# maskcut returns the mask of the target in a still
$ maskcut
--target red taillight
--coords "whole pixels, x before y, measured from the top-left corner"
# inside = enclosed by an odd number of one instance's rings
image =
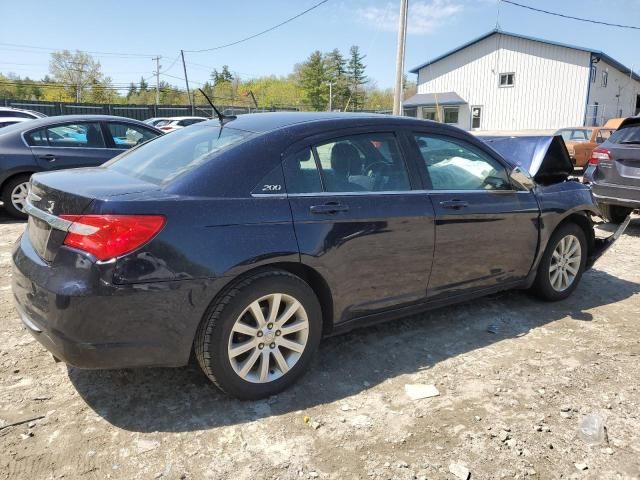
[[[592,152],[589,162],[590,165],[598,165],[598,163],[602,160],[611,160],[610,151],[606,149],[594,149]]]
[[[160,126],[162,127],[158,127],[159,129],[164,131],[168,131],[172,130],[172,127],[168,126],[163,126],[165,127]]]
[[[106,260],[126,254],[138,248],[153,238],[164,226],[165,217],[157,215],[60,215],[63,219],[73,222],[64,240],[64,244],[92,254],[99,260]]]

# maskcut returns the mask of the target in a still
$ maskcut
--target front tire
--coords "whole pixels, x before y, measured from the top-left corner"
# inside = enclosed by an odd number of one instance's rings
[[[602,214],[604,220],[608,222],[613,223],[619,224],[623,222],[628,215],[632,212],[632,208],[615,205],[600,203],[598,206]]]
[[[24,206],[26,202],[29,186],[30,175],[17,175],[6,182],[2,190],[2,200],[4,204],[5,211],[12,217],[20,219],[25,219],[29,217],[24,211]]]
[[[584,231],[576,223],[566,223],[558,228],[551,237],[539,265],[533,288],[534,293],[543,300],[552,301],[562,300],[570,296],[579,283],[585,268],[588,254],[588,247]]]
[[[222,390],[241,399],[255,400],[279,393],[294,383],[307,370],[321,339],[322,327],[321,307],[315,294],[308,284],[298,277],[284,271],[274,270],[256,274],[232,286],[212,304],[198,329],[194,343],[196,357],[204,373]]]

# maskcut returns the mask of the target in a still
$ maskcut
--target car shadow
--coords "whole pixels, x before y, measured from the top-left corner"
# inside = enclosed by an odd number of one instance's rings
[[[347,398],[391,378],[428,369],[445,360],[507,339],[526,335],[530,330],[565,317],[590,322],[592,308],[618,302],[640,292],[640,284],[627,281],[594,269],[585,274],[580,286],[568,300],[546,305],[524,292],[507,292],[450,307],[438,309],[421,315],[357,330],[345,335],[325,339],[310,371],[293,387],[275,397],[255,402],[239,401],[218,391],[195,365],[175,369],[159,368],[128,370],[97,371],[68,368],[68,377],[88,406],[110,423],[125,430],[141,432],[166,431],[173,432],[192,431],[243,423],[266,417],[284,414]]]
[[[5,207],[0,204],[0,225],[11,224],[26,223],[26,220],[17,219],[10,216],[6,212],[4,208]]]

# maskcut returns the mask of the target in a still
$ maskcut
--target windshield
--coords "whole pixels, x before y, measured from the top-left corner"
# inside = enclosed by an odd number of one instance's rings
[[[589,141],[591,137],[592,130],[588,129],[561,129],[554,134],[562,136],[563,140],[568,141],[580,142]]]
[[[624,127],[616,131],[609,137],[608,141],[615,144],[636,143],[640,143],[640,124],[634,124],[627,127]]]
[[[255,135],[249,132],[227,128],[221,129],[216,126],[207,124],[173,132],[169,135],[159,137],[104,164],[108,168],[156,184],[164,184],[169,182],[184,173],[192,170],[209,161],[213,160],[218,154],[243,141]]]

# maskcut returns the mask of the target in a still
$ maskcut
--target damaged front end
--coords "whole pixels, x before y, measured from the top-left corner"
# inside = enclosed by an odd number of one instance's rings
[[[536,191],[544,216],[546,203],[553,203],[546,197],[553,197],[554,207],[558,207],[558,195],[564,192],[565,206],[565,211],[574,211],[579,208],[591,215],[602,216],[591,194],[589,186],[580,184],[577,177],[571,178],[574,167],[563,140],[560,136],[531,136],[527,137],[480,137],[514,167],[510,175],[514,182],[525,188]],[[619,226],[613,234],[605,238],[599,238],[594,234],[593,248],[587,260],[587,268],[591,267],[613,244],[625,231],[631,220],[631,213]],[[574,195],[577,189],[585,189],[581,207],[574,199],[579,196]],[[562,188],[557,185],[570,180],[576,180],[572,182],[571,189]]]

